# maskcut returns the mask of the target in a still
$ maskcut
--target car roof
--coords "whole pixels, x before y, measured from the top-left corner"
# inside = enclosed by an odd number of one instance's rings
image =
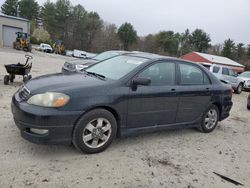
[[[157,54],[150,53],[146,52],[132,52],[128,54],[127,55],[135,57],[139,57],[144,58],[151,60],[162,60],[166,59],[165,60],[167,59],[183,61],[187,62],[191,62],[192,61],[188,61],[180,59],[175,57],[165,56]]]
[[[131,53],[129,51],[121,50],[110,50],[108,51],[103,51],[106,52],[113,52],[121,54]]]

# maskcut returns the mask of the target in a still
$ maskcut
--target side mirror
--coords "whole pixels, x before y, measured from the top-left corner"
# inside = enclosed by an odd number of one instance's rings
[[[136,78],[132,81],[133,86],[134,85],[142,85],[147,86],[145,85],[150,85],[151,81],[149,78],[144,78],[140,77],[142,78],[138,77]]]

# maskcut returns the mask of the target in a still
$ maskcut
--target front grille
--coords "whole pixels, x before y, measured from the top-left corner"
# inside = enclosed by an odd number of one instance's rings
[[[29,98],[30,96],[30,92],[24,85],[24,87],[20,89],[19,94],[20,99],[25,100]]]

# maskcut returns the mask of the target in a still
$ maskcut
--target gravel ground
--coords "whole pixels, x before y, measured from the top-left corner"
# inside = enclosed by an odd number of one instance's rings
[[[209,134],[200,133],[194,129],[171,130],[158,133],[148,134],[135,137],[116,139],[107,150],[101,153],[92,155],[81,154],[71,146],[55,146],[35,145],[21,138],[20,134],[13,121],[10,106],[11,97],[21,84],[21,77],[17,78],[14,84],[6,86],[3,83],[3,78],[6,72],[3,65],[12,63],[23,62],[25,53],[23,52],[5,48],[0,48],[0,166],[0,187],[78,187],[161,187],[182,188],[201,187],[212,188],[217,187],[224,188],[237,187],[212,173],[217,172],[240,182],[250,188],[250,112],[246,108],[247,93],[244,92],[239,95],[233,95],[233,100],[234,104],[229,118],[220,123],[215,131]],[[36,76],[60,71],[65,60],[70,58],[52,54],[47,54],[33,51],[33,60],[32,77]]]

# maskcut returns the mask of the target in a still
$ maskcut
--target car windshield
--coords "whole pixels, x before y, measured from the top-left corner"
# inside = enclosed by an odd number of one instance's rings
[[[148,59],[139,57],[127,56],[119,56],[112,58],[96,64],[84,70],[87,72],[95,73],[114,80],[117,80],[121,78],[126,75],[140,65],[148,61]]]
[[[245,77],[250,78],[250,72],[244,72],[239,75],[241,77]]]
[[[114,51],[106,51],[108,52],[104,52],[94,57],[93,59],[98,61],[102,61],[109,58],[119,55],[119,53]]]

